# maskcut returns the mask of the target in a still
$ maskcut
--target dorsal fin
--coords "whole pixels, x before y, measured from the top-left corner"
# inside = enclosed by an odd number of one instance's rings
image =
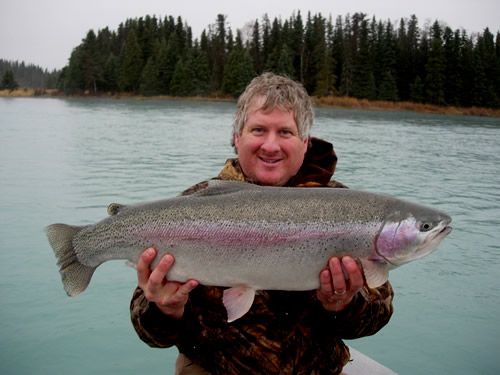
[[[207,196],[219,195],[228,194],[245,190],[261,190],[266,188],[264,187],[249,183],[237,181],[217,180],[210,180],[207,187],[191,195],[200,197]]]
[[[113,216],[117,214],[123,209],[126,207],[125,205],[117,203],[112,203],[108,205],[107,209],[108,215]]]

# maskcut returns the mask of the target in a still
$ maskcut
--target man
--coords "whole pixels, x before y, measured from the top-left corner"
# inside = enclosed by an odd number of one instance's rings
[[[154,347],[178,346],[180,354],[176,367],[176,374],[339,374],[349,359],[349,352],[342,340],[374,334],[387,323],[392,313],[392,288],[388,282],[377,289],[370,289],[364,285],[363,271],[356,260],[346,256],[341,259],[332,257],[318,276],[320,286],[317,291],[296,292],[278,291],[263,291],[257,295],[250,311],[241,319],[228,324],[222,301],[223,288],[198,285],[197,280],[189,280],[184,284],[168,281],[168,272],[175,260],[167,253],[152,271],[150,266],[156,255],[156,250],[151,248],[143,253],[137,265],[138,285],[131,303],[131,316],[135,329],[143,341]],[[232,141],[238,157],[227,161],[217,179],[245,181],[254,184],[278,186],[304,186],[345,187],[331,179],[336,163],[336,157],[331,144],[309,136],[313,115],[311,100],[301,85],[287,78],[266,72],[252,81],[238,101]],[[207,183],[201,183],[183,192],[189,194],[205,187]]]

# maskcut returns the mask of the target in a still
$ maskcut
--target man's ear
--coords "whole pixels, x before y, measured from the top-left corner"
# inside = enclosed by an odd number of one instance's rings
[[[239,144],[239,140],[240,138],[238,134],[236,132],[233,136],[233,143],[236,150],[238,149]]]
[[[310,137],[307,137],[304,141],[304,149],[306,153],[307,151],[310,146]]]

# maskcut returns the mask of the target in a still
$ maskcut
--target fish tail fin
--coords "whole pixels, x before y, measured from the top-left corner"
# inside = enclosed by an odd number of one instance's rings
[[[57,259],[57,263],[59,267],[63,285],[66,292],[69,296],[76,296],[85,290],[89,284],[96,267],[90,267],[83,264],[79,261],[73,245],[73,239],[78,232],[85,227],[72,226],[64,224],[51,224],[46,229],[47,237]]]

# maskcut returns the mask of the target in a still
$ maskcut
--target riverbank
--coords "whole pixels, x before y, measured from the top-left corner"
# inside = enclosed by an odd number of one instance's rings
[[[347,97],[327,96],[329,97],[313,97],[315,105],[320,106],[375,110],[410,111],[450,115],[464,115],[494,117],[500,117],[500,109],[485,108],[479,107],[467,107],[441,106],[429,104],[410,102],[377,101]],[[98,95],[83,94],[78,96],[89,97],[97,97],[121,99],[124,98],[130,98],[140,100],[147,100],[151,99],[162,100],[172,100],[179,99],[184,100],[207,101],[234,101],[235,99],[230,97],[217,95],[201,97],[144,96],[136,95],[128,93],[102,93]],[[19,88],[14,90],[0,90],[0,97],[67,97],[64,93],[55,89],[41,89]]]
[[[0,90],[0,97],[42,97],[61,96],[65,95],[57,89],[47,89],[21,88],[17,88],[12,90],[8,89],[4,89]]]
[[[360,99],[348,97],[315,97],[314,100],[315,104],[319,106],[327,106],[360,109],[383,110],[391,110],[395,111],[406,110],[419,112],[452,115],[468,115],[475,116],[500,117],[500,109],[485,108],[479,107],[466,107],[444,106],[412,102],[375,101],[364,99]]]

